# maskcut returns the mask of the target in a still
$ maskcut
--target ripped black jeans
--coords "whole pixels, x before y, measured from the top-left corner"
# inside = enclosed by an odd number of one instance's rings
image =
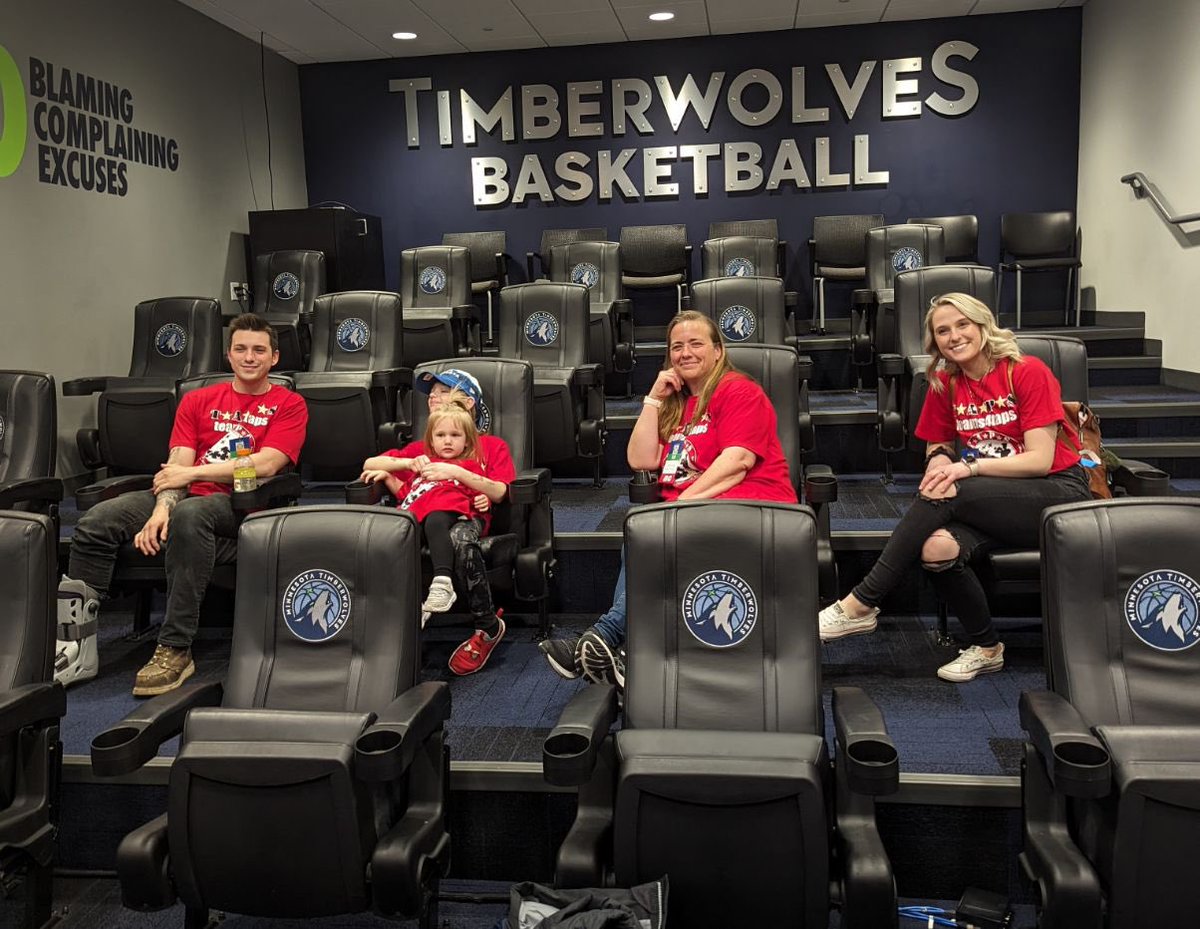
[[[467,603],[476,627],[491,635],[499,628],[487,575],[486,565],[480,542],[484,521],[478,516],[470,517],[447,511],[435,511],[428,514],[422,524],[426,544],[429,550],[434,575],[453,576],[467,596]]]
[[[924,564],[938,596],[962,624],[972,644],[986,647],[998,643],[985,593],[970,563],[997,547],[1038,548],[1042,510],[1050,505],[1090,500],[1086,473],[1079,465],[1042,478],[971,477],[957,482],[957,496],[943,500],[929,500],[919,495],[901,519],[871,571],[852,591],[856,599],[875,608],[913,566],[921,562],[924,542],[939,529],[947,529],[957,542],[961,553],[954,561]]]

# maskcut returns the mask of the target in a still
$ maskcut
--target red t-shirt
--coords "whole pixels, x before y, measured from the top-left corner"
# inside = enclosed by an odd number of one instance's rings
[[[1064,423],[1060,384],[1046,365],[1035,356],[1024,356],[1018,364],[1004,358],[978,382],[960,373],[955,376],[952,390],[946,371],[935,372],[945,389],[940,392],[928,390],[915,432],[917,437],[927,442],[952,444],[958,439],[964,448],[974,448],[980,457],[1001,458],[1025,452],[1024,435],[1028,430]],[[1078,465],[1080,454],[1059,435],[1050,474]],[[1010,393],[1009,365],[1012,369]]]
[[[297,461],[305,438],[308,416],[306,404],[300,395],[273,383],[265,394],[245,394],[234,391],[233,380],[192,391],[184,395],[178,406],[169,447],[186,447],[195,450],[197,465],[226,461],[236,457],[237,448],[244,445],[253,453],[267,447],[284,453],[293,464]],[[188,493],[197,496],[232,492],[232,484],[213,482],[192,482]]]
[[[685,406],[681,425],[664,446],[660,458],[660,485],[664,501],[674,500],[707,469],[724,449],[735,446],[745,448],[756,456],[755,462],[739,483],[713,499],[747,499],[796,503],[797,498],[778,436],[776,414],[767,395],[755,381],[741,373],[732,372],[725,376],[714,392],[704,415],[694,424],[690,425],[699,397],[689,397]],[[662,470],[675,442],[682,442],[682,455],[679,466],[672,475]]]
[[[408,472],[403,485],[398,492],[399,508],[408,510],[421,522],[430,512],[445,511],[480,517],[483,521],[482,535],[486,535],[490,527],[492,511],[480,512],[472,507],[472,500],[479,492],[455,480],[428,481],[421,478],[414,472]],[[508,485],[515,479],[516,473],[507,444],[501,438],[482,434],[479,438],[479,460],[456,459],[451,462],[471,472]],[[442,460],[433,455],[422,440],[410,443],[401,449],[388,450],[383,456],[398,458],[413,458],[426,454],[433,460]]]

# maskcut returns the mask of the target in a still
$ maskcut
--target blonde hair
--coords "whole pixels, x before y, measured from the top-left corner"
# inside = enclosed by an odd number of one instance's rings
[[[675,327],[687,323],[699,323],[706,329],[713,344],[720,348],[720,358],[701,388],[690,425],[698,422],[705,412],[713,394],[725,375],[736,370],[729,361],[725,345],[718,326],[711,318],[696,311],[689,310],[678,313],[669,323],[666,330],[667,351],[664,359],[663,370],[671,369],[670,350],[671,333]],[[660,440],[665,443],[681,424],[687,399],[682,391],[677,391],[663,401],[658,418]]]
[[[948,293],[932,299],[924,321],[924,346],[931,359],[926,372],[928,387],[935,392],[943,391],[942,381],[934,375],[939,366],[952,377],[959,371],[959,366],[939,353],[933,330],[933,315],[940,307],[948,305],[958,310],[962,315],[981,329],[981,353],[993,365],[1005,357],[1017,363],[1023,358],[1012,330],[1000,327],[988,306],[973,296],[962,293]]]
[[[429,417],[423,439],[427,452],[432,452],[434,430],[441,421],[449,420],[463,432],[466,441],[461,458],[479,460],[479,434],[476,428],[473,414],[460,402],[450,400],[430,411]],[[459,395],[465,397],[464,393]]]

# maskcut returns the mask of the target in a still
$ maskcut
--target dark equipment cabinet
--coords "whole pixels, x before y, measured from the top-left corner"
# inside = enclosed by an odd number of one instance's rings
[[[320,207],[304,209],[249,212],[249,251],[247,267],[253,267],[254,257],[262,253],[290,249],[309,249],[323,252],[326,260],[327,290],[333,292],[352,290],[383,290],[385,286],[381,225],[380,217],[358,213],[345,207]]]

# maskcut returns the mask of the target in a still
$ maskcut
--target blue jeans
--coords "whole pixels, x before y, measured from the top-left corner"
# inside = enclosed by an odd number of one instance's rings
[[[593,628],[610,646],[617,647],[623,644],[626,636],[626,587],[625,554],[622,547],[620,569],[610,609],[598,618]]]

